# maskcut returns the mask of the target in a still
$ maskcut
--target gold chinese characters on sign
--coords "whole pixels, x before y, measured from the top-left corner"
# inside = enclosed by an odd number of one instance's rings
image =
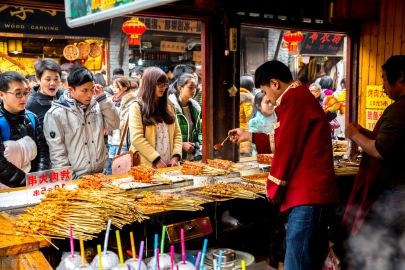
[[[173,52],[177,52],[181,53],[185,52],[186,44],[187,43],[175,42],[165,41],[161,41],[160,46],[160,51]]]

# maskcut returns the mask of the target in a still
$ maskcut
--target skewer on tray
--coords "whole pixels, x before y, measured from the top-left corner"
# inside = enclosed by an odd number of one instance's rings
[[[208,185],[202,187],[201,190],[195,191],[194,192],[198,194],[212,196],[220,197],[239,198],[249,199],[264,198],[264,197],[246,188],[245,188],[241,185],[229,183],[217,183],[215,184]]]

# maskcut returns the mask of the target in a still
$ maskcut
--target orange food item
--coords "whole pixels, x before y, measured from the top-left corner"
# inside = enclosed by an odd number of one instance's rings
[[[267,164],[271,165],[272,159],[272,155],[268,154],[258,154],[257,157],[257,162],[260,164]]]
[[[128,171],[129,175],[133,176],[134,178],[133,182],[152,183],[152,177],[157,171],[151,167],[144,164],[142,164],[131,168],[129,172]]]
[[[225,170],[229,170],[232,165],[235,164],[231,161],[218,159],[207,159],[207,163],[212,167],[219,169]]]
[[[187,161],[185,161],[182,166],[181,172],[183,173],[181,174],[192,175],[199,175],[203,174],[203,170],[205,165],[202,163]]]

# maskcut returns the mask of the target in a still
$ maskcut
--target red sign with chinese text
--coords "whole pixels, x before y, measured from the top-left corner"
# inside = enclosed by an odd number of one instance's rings
[[[26,186],[28,203],[38,202],[40,198],[44,197],[45,193],[57,188],[64,188],[71,184],[72,172],[72,166],[44,171],[40,171],[32,173],[26,174]]]

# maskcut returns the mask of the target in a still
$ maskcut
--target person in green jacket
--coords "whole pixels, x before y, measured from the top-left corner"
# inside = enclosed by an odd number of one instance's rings
[[[182,160],[190,160],[199,161],[203,158],[200,149],[202,140],[201,125],[201,106],[192,98],[195,96],[197,83],[193,75],[187,73],[183,73],[174,85],[177,85],[171,89],[172,94],[169,95],[169,99],[173,104],[182,135]]]

